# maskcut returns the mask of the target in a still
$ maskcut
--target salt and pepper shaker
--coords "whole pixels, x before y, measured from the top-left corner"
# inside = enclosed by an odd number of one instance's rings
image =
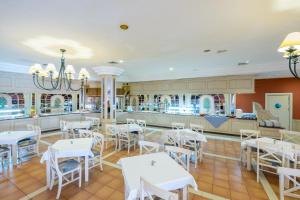
[[[151,162],[151,166],[154,166],[156,162],[157,161],[152,160]]]

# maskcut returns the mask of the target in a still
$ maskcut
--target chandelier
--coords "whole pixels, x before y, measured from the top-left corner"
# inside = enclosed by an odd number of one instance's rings
[[[287,58],[288,60],[289,65],[289,69],[291,73],[295,78],[300,79],[300,74],[298,74],[296,67],[299,62],[300,54],[300,32],[294,32],[289,34],[288,34],[284,40],[281,44],[278,50],[279,52],[283,53],[283,57]]]
[[[64,49],[60,49],[61,53],[62,53],[61,62],[61,66],[59,70],[57,72],[56,66],[55,68],[54,64],[49,64],[44,68],[39,64],[34,64],[34,65],[30,67],[29,73],[32,74],[34,84],[37,88],[50,91],[55,90],[59,90],[64,89],[68,91],[78,91],[83,89],[83,88],[87,83],[87,79],[89,78],[89,74],[87,70],[83,68],[80,70],[78,79],[80,80],[80,87],[75,89],[72,86],[72,84],[74,79],[75,71],[74,66],[70,65],[65,66],[65,60],[64,53],[67,51]]]

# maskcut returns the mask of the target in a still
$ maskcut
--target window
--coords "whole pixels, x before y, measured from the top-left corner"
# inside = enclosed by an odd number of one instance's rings
[[[171,99],[171,107],[179,107],[179,96],[177,95],[170,95]]]

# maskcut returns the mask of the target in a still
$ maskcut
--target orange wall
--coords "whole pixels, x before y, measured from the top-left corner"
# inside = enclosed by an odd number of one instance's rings
[[[300,119],[300,81],[299,79],[291,78],[276,78],[274,79],[259,79],[255,80],[255,93],[253,94],[237,94],[236,101],[236,108],[240,108],[241,109],[245,112],[252,112],[252,102],[255,101],[259,103],[264,107],[265,105],[265,93],[293,93],[293,118],[296,119]]]

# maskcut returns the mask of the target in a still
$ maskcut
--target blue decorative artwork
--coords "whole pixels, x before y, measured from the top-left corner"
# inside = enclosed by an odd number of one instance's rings
[[[280,109],[282,106],[282,104],[278,103],[277,103],[273,106],[277,109]]]

